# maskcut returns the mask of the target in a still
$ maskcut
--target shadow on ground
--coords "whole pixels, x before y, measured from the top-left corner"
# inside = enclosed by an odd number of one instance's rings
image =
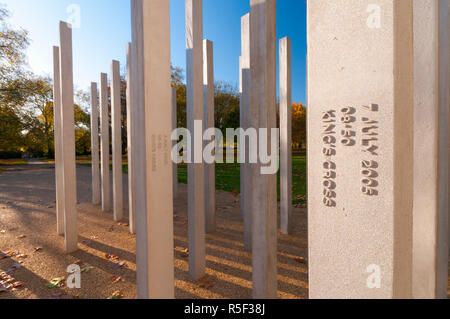
[[[0,259],[0,272],[8,270],[14,262],[22,262],[21,267],[13,272],[12,278],[23,283],[23,288],[12,291],[0,292],[0,298],[81,298],[104,299],[121,290],[125,298],[136,298],[135,236],[129,233],[126,219],[119,224],[112,221],[112,212],[102,213],[100,207],[91,205],[91,172],[89,167],[77,166],[77,173],[79,250],[72,254],[64,253],[64,239],[56,234],[54,166],[50,164],[36,162],[26,166],[15,167],[5,171],[0,176],[0,230],[5,230],[0,236],[0,252],[14,252],[27,255],[21,258],[15,257]],[[205,279],[198,281],[190,280],[188,273],[187,234],[187,190],[185,185],[180,185],[180,191],[174,202],[174,226],[175,292],[177,298],[252,298],[251,254],[243,249],[243,224],[240,217],[238,196],[221,191],[217,191],[217,231],[206,236],[206,256],[207,273]],[[283,298],[307,298],[308,292],[306,226],[306,210],[295,208],[293,213],[295,232],[290,236],[278,234],[278,297]],[[83,270],[81,290],[64,287],[49,289],[46,285],[50,280],[67,275],[66,267],[78,262]],[[127,208],[127,176],[124,174],[124,200]]]

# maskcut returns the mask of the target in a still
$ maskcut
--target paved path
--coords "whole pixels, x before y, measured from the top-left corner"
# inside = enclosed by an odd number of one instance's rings
[[[0,292],[0,298],[98,298],[102,299],[107,298],[116,291],[121,291],[126,298],[136,298],[135,236],[128,234],[127,219],[121,225],[112,221],[112,213],[102,213],[100,207],[91,205],[91,167],[77,166],[77,189],[78,195],[79,251],[73,254],[65,255],[63,238],[56,235],[54,165],[45,162],[30,161],[29,165],[14,167],[0,174],[0,232],[0,253],[15,252],[19,254],[27,254],[27,258],[16,257],[0,259],[0,272],[10,270],[12,278],[23,283],[23,288],[13,291]],[[243,250],[243,225],[240,219],[238,196],[221,191],[217,191],[217,217],[218,229],[215,234],[207,235],[207,276],[205,280],[195,282],[189,279],[187,254],[185,250],[187,246],[187,189],[185,185],[180,185],[180,194],[176,200],[174,208],[176,298],[251,298],[251,255]],[[297,257],[306,258],[306,213],[304,209],[294,209],[295,233],[291,236],[279,235],[278,253],[279,269],[279,298],[307,298],[307,266],[304,260]],[[66,267],[80,259],[83,263],[81,267],[95,267],[82,274],[82,289],[72,290],[66,287],[50,289],[44,285],[52,279],[66,275]],[[127,192],[127,177],[125,173],[124,178],[124,192]],[[20,268],[14,269],[15,262],[23,262]],[[128,198],[124,193],[125,205]],[[37,253],[34,248],[42,248]]]

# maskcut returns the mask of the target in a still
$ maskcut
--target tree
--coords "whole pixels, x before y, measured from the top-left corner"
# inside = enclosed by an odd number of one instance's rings
[[[25,106],[22,110],[23,110],[27,125],[28,133],[39,136],[41,139],[39,144],[42,145],[39,153],[44,154],[49,157],[53,157],[54,153],[54,128],[53,97],[52,82],[50,78],[37,76],[27,81],[27,85],[28,95]],[[40,129],[39,135],[36,131]]]
[[[91,134],[89,129],[85,128],[80,128],[75,131],[75,138],[76,154],[81,155],[85,155],[90,154],[91,150]]]
[[[29,44],[28,33],[23,30],[15,30],[10,27],[7,22],[10,15],[8,10],[4,6],[0,4],[0,152],[0,156],[8,156],[7,153],[12,154],[20,153],[23,146],[23,137],[22,133],[23,127],[18,107],[25,103],[28,91],[24,89],[27,82],[23,80],[23,74],[26,73],[23,69],[26,59],[25,51]]]
[[[186,108],[187,104],[186,99],[186,86],[184,83],[184,78],[183,69],[179,67],[175,67],[171,66],[172,71],[171,75],[172,81],[172,87],[176,87],[177,111],[177,128],[187,127],[187,117]]]
[[[122,150],[122,154],[125,154],[125,152],[128,146],[127,131],[127,84],[126,77],[125,75],[121,75],[120,95],[121,103],[121,130]]]
[[[74,105],[75,129],[75,139],[76,153],[80,155],[85,155],[90,153],[91,149],[91,143],[90,120],[90,116],[87,112],[86,107],[79,106],[84,104],[83,100],[88,98],[88,95],[82,91],[77,92],[78,99],[78,103]]]
[[[292,103],[292,142],[294,147],[298,149],[306,149],[306,107],[301,103]]]
[[[215,126],[224,132],[225,132],[227,128],[233,128],[235,129],[240,127],[240,95],[237,88],[223,81],[217,81],[215,84],[215,97],[214,101],[215,105]]]
[[[36,76],[28,81],[27,91],[29,91],[27,100],[23,108],[21,108],[22,122],[24,126],[24,136],[25,142],[24,150],[31,155],[39,157],[42,156],[53,158],[54,154],[54,106],[52,84],[52,79],[45,77]],[[88,106],[89,96],[82,90],[76,92],[75,96],[74,113],[76,150],[77,154],[87,154],[90,150],[90,117],[86,110]]]
[[[25,84],[24,81],[24,66],[26,63],[26,50],[29,44],[28,32],[24,30],[14,30],[8,25],[7,21],[10,16],[9,12],[4,6],[0,4],[0,105],[3,107],[12,107],[24,104],[26,90],[23,90]]]
[[[50,78],[35,75],[26,69],[26,50],[29,44],[28,33],[24,30],[14,30],[8,25],[9,11],[0,3],[0,157],[7,153],[26,152],[33,156],[41,156],[54,157],[54,117],[53,84]],[[89,107],[89,95],[82,91],[78,91],[75,96],[75,103],[74,107],[76,147],[78,153],[85,154],[90,151],[90,117],[87,111]],[[127,114],[123,106],[123,114]],[[122,102],[125,106],[125,97]]]
[[[226,128],[236,128],[240,127],[239,113],[240,101],[238,89],[223,81],[217,81],[215,84],[215,126],[225,132]],[[187,128],[186,113],[186,86],[184,82],[184,73],[182,69],[178,67],[172,67],[172,86],[176,88],[177,92],[177,126]]]
[[[15,155],[8,156],[5,154],[15,154],[20,153],[23,146],[23,136],[21,133],[23,127],[21,119],[13,109],[6,107],[0,106],[0,157],[18,157]]]

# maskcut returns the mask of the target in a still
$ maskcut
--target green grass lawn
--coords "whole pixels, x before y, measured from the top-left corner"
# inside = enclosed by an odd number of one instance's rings
[[[306,196],[307,192],[306,181],[306,155],[293,153],[292,161],[293,171],[293,204],[302,204],[306,203]],[[240,192],[240,164],[236,163],[230,164],[222,163],[224,164],[216,164],[216,189],[231,192],[235,191]],[[179,183],[187,184],[187,164],[180,164],[178,167],[178,177]],[[86,165],[90,166],[91,162],[89,157],[84,156],[82,157],[77,157],[77,163],[81,165]],[[126,157],[124,157],[123,170],[124,174],[128,172],[128,166],[126,162]],[[279,185],[280,175],[278,172],[278,199],[279,197]],[[110,170],[112,167],[111,162],[110,164]]]
[[[231,192],[237,191],[240,192],[240,164],[236,163],[232,164],[216,164],[216,189]],[[306,193],[307,189],[306,184],[306,156],[293,154],[292,164],[293,164],[293,204],[306,203]],[[178,179],[180,183],[187,184],[187,164],[180,164],[178,170]],[[279,188],[280,180],[280,173],[278,173],[278,198],[279,200],[280,186]]]

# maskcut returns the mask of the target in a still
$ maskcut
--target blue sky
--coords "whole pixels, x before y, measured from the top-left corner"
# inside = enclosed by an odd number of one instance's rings
[[[52,71],[52,46],[59,43],[58,24],[60,20],[67,21],[72,14],[68,10],[72,4],[78,5],[80,9],[80,28],[73,31],[74,69],[74,81],[77,89],[87,89],[91,81],[97,81],[101,72],[110,72],[110,61],[114,59],[119,60],[124,71],[126,60],[126,45],[131,39],[130,0],[1,0],[12,13],[11,25],[29,30],[32,43],[28,51],[30,68],[37,73],[51,75]],[[204,37],[214,42],[214,63],[216,80],[224,80],[238,87],[239,76],[240,34],[240,18],[249,11],[249,0],[203,0],[203,9]],[[293,101],[305,103],[306,21],[306,0],[277,0],[277,33],[278,39],[288,35],[292,40]],[[184,0],[171,0],[171,35],[172,63],[185,69],[185,19]]]

